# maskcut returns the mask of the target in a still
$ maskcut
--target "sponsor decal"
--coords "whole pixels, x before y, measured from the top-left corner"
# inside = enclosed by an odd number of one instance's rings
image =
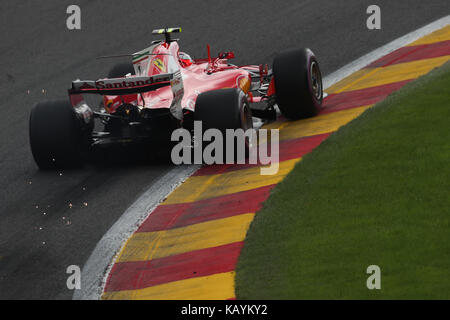
[[[84,82],[80,87],[80,89],[91,89],[95,88],[95,87],[91,85],[86,82]]]
[[[122,79],[108,79],[93,81],[74,81],[73,84],[74,88],[81,90],[100,89],[116,89],[129,88],[140,87],[153,84],[155,83],[172,81],[172,76],[168,74],[163,74],[165,75],[161,75],[150,77],[137,77]]]
[[[157,58],[153,60],[153,64],[162,72],[166,72],[166,68],[162,60],[158,58]]]
[[[251,83],[247,76],[242,75],[238,77],[237,77],[236,81],[237,87],[241,89],[244,93],[248,93],[249,89],[250,91]]]
[[[104,96],[104,107],[106,111],[111,113],[114,109],[116,107],[121,103],[121,100],[119,99],[109,98],[111,97],[105,98],[108,96]]]
[[[136,81],[127,81],[117,82],[97,81],[96,84],[96,88],[99,89],[111,89],[124,88],[128,88],[142,86],[148,85],[153,83],[152,79],[149,79],[145,81],[140,80]]]

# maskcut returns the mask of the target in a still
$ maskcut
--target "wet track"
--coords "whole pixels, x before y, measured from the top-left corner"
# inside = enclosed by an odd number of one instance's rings
[[[70,31],[66,29],[66,7],[73,2],[57,0],[33,1],[15,1],[7,0],[0,3],[0,163],[1,167],[0,220],[0,299],[71,299],[73,292],[66,288],[66,268],[70,265],[83,265],[98,241],[135,199],[155,181],[170,170],[171,166],[159,163],[98,166],[87,166],[81,170],[56,172],[39,172],[33,161],[28,144],[28,118],[32,105],[38,101],[65,97],[70,81],[76,78],[97,78],[106,75],[108,70],[116,61],[94,59],[102,55],[134,52],[145,47],[152,40],[151,31],[155,27],[182,26],[180,47],[194,57],[205,56],[208,42],[214,51],[234,50],[237,57],[235,63],[270,63],[276,52],[288,47],[310,46],[319,58],[325,75],[378,47],[449,13],[449,7],[446,0],[422,0],[376,1],[382,7],[382,31],[369,31],[366,27],[366,8],[373,2],[359,0],[337,1],[261,1],[171,1],[77,1],[82,11],[82,31]]]

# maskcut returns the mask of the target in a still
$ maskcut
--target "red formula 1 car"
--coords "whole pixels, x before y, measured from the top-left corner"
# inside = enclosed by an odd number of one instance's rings
[[[193,59],[187,54],[180,51],[177,40],[170,36],[181,31],[181,27],[153,30],[153,34],[164,35],[164,40],[153,41],[150,47],[130,55],[132,62],[125,64],[119,64],[112,68],[107,78],[95,81],[79,80],[73,81],[69,93],[70,101],[39,102],[32,110],[30,118],[30,144],[35,161],[41,169],[72,167],[81,164],[85,153],[96,146],[133,143],[161,143],[169,146],[172,130],[182,127],[192,131],[194,120],[202,120],[203,128],[232,129],[247,129],[253,126],[252,117],[276,119],[275,105],[287,119],[296,119],[312,116],[318,112],[323,98],[322,82],[319,64],[310,49],[289,50],[276,56],[271,70],[265,65],[253,65],[237,66],[228,62],[234,57],[234,52],[223,52],[213,59],[208,45],[208,57],[204,59]],[[83,97],[86,93],[104,96],[100,112],[93,111]],[[94,119],[101,120],[101,131],[95,131],[99,126],[94,125]]]

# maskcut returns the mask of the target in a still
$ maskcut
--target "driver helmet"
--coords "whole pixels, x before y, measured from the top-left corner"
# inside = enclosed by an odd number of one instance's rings
[[[186,67],[192,65],[194,61],[193,60],[187,53],[183,52],[179,52],[179,54],[178,54],[180,62],[183,67]]]

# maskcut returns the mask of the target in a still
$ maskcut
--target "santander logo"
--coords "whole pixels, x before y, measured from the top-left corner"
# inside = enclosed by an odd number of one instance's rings
[[[157,76],[147,77],[132,77],[126,78],[104,79],[99,80],[95,81],[85,81],[77,80],[72,83],[74,89],[84,91],[96,90],[119,89],[140,88],[160,83],[168,83],[169,85],[173,75],[169,74],[162,74]]]
[[[159,82],[170,81],[170,77],[160,77],[156,79],[152,77],[147,77],[143,78],[132,78],[125,80],[118,81],[110,80],[100,80],[95,82],[96,88],[99,89],[115,89],[126,88],[141,87],[146,85],[150,85]]]

